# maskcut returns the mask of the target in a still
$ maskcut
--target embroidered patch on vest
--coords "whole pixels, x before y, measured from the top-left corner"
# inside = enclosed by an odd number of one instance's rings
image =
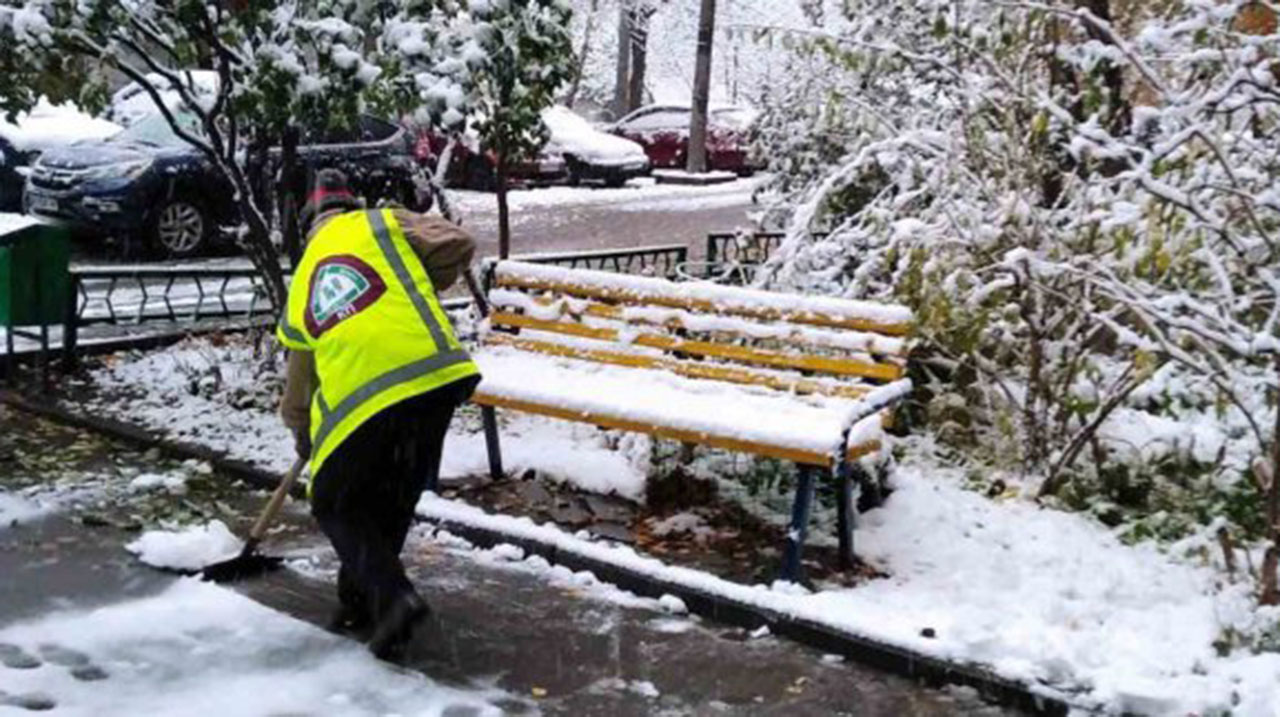
[[[362,260],[352,255],[336,255],[319,260],[312,274],[305,316],[307,330],[313,338],[318,338],[339,323],[367,308],[386,292],[386,284],[376,271]]]

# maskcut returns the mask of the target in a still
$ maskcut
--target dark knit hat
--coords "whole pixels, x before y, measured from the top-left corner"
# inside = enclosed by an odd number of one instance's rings
[[[300,228],[304,234],[311,230],[312,224],[319,215],[332,210],[346,211],[357,210],[363,207],[362,202],[351,192],[346,175],[339,169],[325,168],[315,174],[308,196],[299,216]]]

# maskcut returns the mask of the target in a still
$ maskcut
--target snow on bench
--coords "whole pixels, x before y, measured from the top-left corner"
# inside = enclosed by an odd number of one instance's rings
[[[492,265],[488,298],[492,311],[475,357],[484,376],[473,398],[484,410],[492,474],[503,475],[494,408],[504,408],[797,462],[800,474],[783,572],[786,579],[797,579],[816,472],[832,471],[841,488],[838,513],[842,562],[852,565],[852,482],[873,483],[855,460],[881,450],[881,430],[892,406],[912,390],[904,376],[912,314],[906,307],[825,297],[815,297],[506,261]]]

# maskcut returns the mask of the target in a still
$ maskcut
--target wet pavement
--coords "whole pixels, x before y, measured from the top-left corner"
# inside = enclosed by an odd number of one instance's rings
[[[835,660],[789,642],[708,623],[534,559],[526,560],[509,550],[478,551],[423,527],[416,529],[406,553],[406,564],[435,612],[410,649],[404,664],[446,684],[469,688],[499,688],[516,697],[505,706],[510,713],[562,715],[1000,715],[1008,712],[981,703],[961,690],[937,691],[872,669]],[[0,529],[0,627],[39,616],[57,608],[98,606],[159,593],[177,578],[138,564],[121,547],[142,528],[158,522],[189,521],[215,510],[236,514],[232,529],[242,533],[262,497],[207,478],[208,487],[193,477],[190,488],[167,499],[190,504],[173,513],[132,511],[137,520],[83,520],[104,505],[129,515],[125,478],[183,468],[151,465],[164,460],[101,440],[75,454],[65,446],[97,439],[64,436],[60,455],[89,457],[83,468],[57,469],[46,459],[37,469],[58,472],[70,495],[75,471],[82,470],[97,497],[68,500],[50,516]],[[311,623],[324,624],[332,607],[332,554],[313,530],[302,506],[293,504],[285,526],[270,538],[270,549],[299,557],[294,567],[235,587],[258,602]],[[62,430],[0,409],[0,450],[14,451],[14,435],[27,435],[20,454],[42,441],[57,446]],[[0,491],[32,490],[29,462],[19,458],[0,465]]]

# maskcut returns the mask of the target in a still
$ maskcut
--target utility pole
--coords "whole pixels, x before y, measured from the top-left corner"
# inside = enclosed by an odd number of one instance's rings
[[[630,2],[623,0],[619,5],[619,12],[617,32],[617,48],[615,82],[615,91],[613,101],[613,109],[616,119],[620,119],[628,112],[629,102],[629,86],[630,70],[632,10]]]
[[[714,37],[716,0],[701,0],[697,45],[697,55],[693,91],[689,147],[687,159],[687,171],[691,173],[703,173],[707,171],[706,142],[713,41]]]

